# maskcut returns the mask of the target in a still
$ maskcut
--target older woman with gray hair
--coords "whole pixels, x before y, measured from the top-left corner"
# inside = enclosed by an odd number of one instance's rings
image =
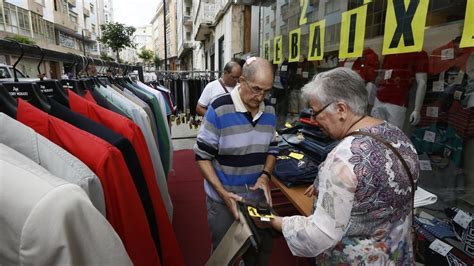
[[[305,194],[318,194],[314,204],[314,213],[310,216],[275,217],[271,222],[271,226],[282,232],[290,249],[295,256],[316,257],[319,265],[351,264],[378,265],[406,265],[413,264],[413,253],[411,232],[414,190],[419,171],[419,164],[416,151],[409,139],[401,130],[385,121],[376,119],[367,115],[367,92],[363,81],[355,71],[344,68],[337,68],[320,74],[303,87],[303,97],[309,100],[312,111],[312,119],[318,122],[322,130],[331,138],[340,140],[339,144],[329,153],[325,161],[320,165],[318,177],[313,186],[307,190]]]

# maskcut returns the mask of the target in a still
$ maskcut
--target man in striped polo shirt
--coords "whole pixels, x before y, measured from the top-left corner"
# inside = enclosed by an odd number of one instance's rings
[[[277,144],[275,140],[275,128],[276,120],[274,108],[264,99],[266,94],[271,90],[273,83],[273,74],[272,65],[263,58],[251,57],[245,63],[242,70],[242,75],[239,79],[240,83],[231,93],[225,94],[215,99],[209,106],[207,111],[194,148],[197,163],[205,179],[204,186],[207,197],[208,221],[211,234],[213,251],[215,249],[235,219],[239,219],[237,202],[244,199],[259,200],[265,200],[271,206],[272,201],[270,193],[269,182],[277,151]],[[270,258],[272,238],[267,232],[262,230],[262,240],[258,255],[252,247],[243,256],[246,265],[267,265]]]

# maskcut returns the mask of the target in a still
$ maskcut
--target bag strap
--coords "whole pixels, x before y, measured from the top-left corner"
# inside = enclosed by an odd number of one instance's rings
[[[348,136],[361,135],[370,137],[382,143],[394,153],[398,158],[402,164],[409,178],[411,184],[412,192],[412,205],[414,209],[414,201],[416,186],[413,176],[410,170],[408,165],[401,155],[400,154],[389,142],[375,134],[363,131],[354,131],[347,135]],[[414,215],[414,212],[411,214]]]
[[[220,78],[218,80],[225,92],[225,93],[229,93],[227,89],[223,83]]]

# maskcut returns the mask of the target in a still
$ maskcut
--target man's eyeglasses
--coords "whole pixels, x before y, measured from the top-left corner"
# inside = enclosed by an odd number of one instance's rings
[[[264,96],[271,91],[271,89],[267,89],[267,90],[259,88],[255,86],[250,86],[248,82],[244,79],[243,80],[248,88],[250,88],[251,92],[255,95],[264,95]]]
[[[310,115],[312,120],[316,120],[316,117],[328,107],[334,102],[332,102],[328,104],[324,106],[324,107],[317,111],[315,111],[312,109],[310,109]]]

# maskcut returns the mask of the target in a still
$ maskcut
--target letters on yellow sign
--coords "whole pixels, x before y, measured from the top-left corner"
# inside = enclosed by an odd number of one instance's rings
[[[300,57],[300,51],[301,33],[301,28],[298,28],[289,32],[289,57],[288,62],[298,62]]]
[[[393,54],[413,52],[417,52],[422,50],[424,37],[426,17],[428,8],[429,0],[389,0],[387,4],[385,26],[385,30],[382,54]]]
[[[429,0],[387,0],[387,5],[382,55],[415,52],[422,51],[423,45],[426,19],[428,10]],[[341,14],[341,25],[339,58],[347,58],[360,57],[363,51],[364,45],[367,11],[367,4],[371,4],[372,0],[364,0],[364,5]],[[323,60],[324,52],[325,19],[309,25],[308,61]],[[474,0],[467,0],[463,32],[460,47],[474,47],[474,16],[468,16],[468,14],[474,14]],[[296,62],[300,60],[301,40],[301,28],[297,28],[288,33],[288,51],[289,62]],[[283,61],[283,36],[279,35],[274,38],[273,43],[273,54],[274,64],[281,64]],[[300,0],[301,12],[299,20],[299,26],[303,25],[307,23],[307,11],[310,0]],[[264,42],[263,56],[270,61],[271,54],[270,41]]]
[[[273,50],[274,58],[274,64],[280,64],[283,62],[282,43],[282,35],[278,35],[280,36],[276,36],[274,40],[274,52]]]
[[[363,51],[364,47],[364,43],[366,23],[367,11],[367,4],[360,7],[343,13],[342,12],[341,21],[340,45],[339,54],[339,58],[343,59],[346,58],[353,58],[362,56]]]
[[[270,61],[271,57],[270,59],[270,40],[266,41],[264,43],[264,58],[269,61]]]
[[[324,47],[325,25],[325,20],[322,20],[315,23],[310,24],[309,29],[309,43],[308,48],[309,46],[308,57],[308,61],[322,60],[324,55]]]
[[[474,15],[473,17],[474,11],[474,0],[468,0],[467,3],[465,17],[463,32],[462,37],[460,44],[461,49],[462,48],[469,47],[474,47]],[[469,17],[467,14],[471,14]]]
[[[307,23],[307,15],[306,17],[308,5],[308,0],[300,0],[301,13],[300,16],[299,25],[301,26]]]

